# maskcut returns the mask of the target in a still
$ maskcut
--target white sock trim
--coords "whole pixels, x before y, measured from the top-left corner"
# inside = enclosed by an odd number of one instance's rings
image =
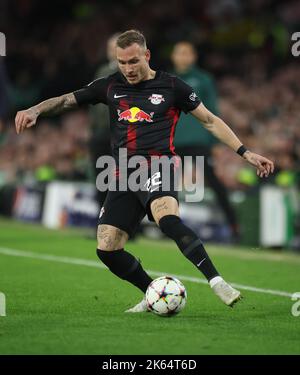
[[[213,288],[219,281],[223,280],[223,278],[219,276],[217,276],[215,277],[209,281],[210,287]]]

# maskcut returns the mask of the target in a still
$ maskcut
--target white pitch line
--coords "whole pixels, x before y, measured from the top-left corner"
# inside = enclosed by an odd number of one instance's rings
[[[42,254],[33,252],[14,249],[0,247],[0,254],[4,255],[20,257],[25,257],[29,258],[56,262],[77,265],[92,267],[96,268],[107,269],[107,267],[98,261],[89,260],[85,259],[69,257],[59,256],[48,254]],[[258,288],[250,286],[233,283],[229,283],[234,287],[244,290],[255,292],[287,297],[291,298],[294,294],[288,292],[268,289]],[[207,280],[195,277],[190,277],[185,275],[169,274],[183,281],[186,281],[203,284],[207,284]],[[151,275],[160,277],[166,275],[166,273],[150,270],[145,270]]]

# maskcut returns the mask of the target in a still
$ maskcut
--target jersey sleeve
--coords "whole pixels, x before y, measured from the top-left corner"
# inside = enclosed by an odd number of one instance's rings
[[[187,113],[197,108],[200,103],[201,105],[201,101],[195,92],[193,88],[177,77],[174,77],[174,81],[175,101],[176,107],[183,111]]]
[[[102,103],[107,104],[107,97],[108,79],[106,78],[100,78],[93,81],[84,87],[78,90],[73,92],[74,95],[79,106],[80,105],[93,104]]]

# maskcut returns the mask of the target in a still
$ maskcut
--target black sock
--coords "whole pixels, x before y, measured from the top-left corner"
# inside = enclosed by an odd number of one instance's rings
[[[159,225],[163,233],[164,233],[169,237],[174,240],[179,248],[186,257],[188,259],[202,272],[209,281],[214,277],[219,275],[210,258],[205,250],[203,245],[201,241],[193,231],[184,224],[178,216],[172,215],[166,215],[159,221]]]
[[[123,249],[111,251],[104,251],[97,248],[97,254],[100,259],[110,270],[114,274],[122,279],[126,280],[131,283],[137,287],[145,293],[149,284],[150,284],[153,279],[145,272],[140,263],[134,256],[127,252]]]

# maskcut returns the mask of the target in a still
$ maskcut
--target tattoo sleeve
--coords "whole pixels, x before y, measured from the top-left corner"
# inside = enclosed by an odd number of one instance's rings
[[[77,103],[75,97],[73,93],[69,93],[58,97],[51,98],[40,103],[32,108],[35,112],[36,110],[37,115],[55,115],[64,112],[77,106]]]

